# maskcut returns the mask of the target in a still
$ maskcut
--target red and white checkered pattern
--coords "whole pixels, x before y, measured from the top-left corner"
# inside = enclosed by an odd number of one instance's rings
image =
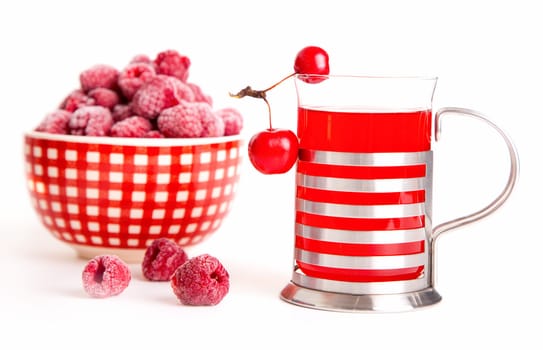
[[[44,225],[60,240],[73,244],[96,247],[136,249],[144,249],[156,238],[167,237],[185,246],[196,244],[218,229],[229,210],[239,178],[239,166],[242,159],[240,151],[241,140],[235,137],[223,138],[213,143],[182,145],[169,144],[163,140],[150,140],[148,145],[141,144],[123,145],[111,142],[97,143],[81,141],[75,142],[69,138],[48,138],[39,133],[31,133],[25,136],[25,153],[28,187],[34,207]]]

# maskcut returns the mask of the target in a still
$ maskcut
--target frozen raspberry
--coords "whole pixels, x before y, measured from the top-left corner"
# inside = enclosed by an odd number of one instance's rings
[[[107,136],[113,124],[113,119],[111,113],[107,108],[100,106],[86,106],[78,109],[72,114],[69,123],[70,133],[76,135],[101,136]]]
[[[236,135],[239,134],[243,126],[243,119],[241,113],[237,110],[233,108],[223,108],[215,111],[216,115],[223,119],[225,126],[224,136]]]
[[[80,75],[80,82],[82,90],[86,92],[99,87],[111,89],[115,89],[117,85],[117,81],[119,73],[117,69],[111,66],[103,64],[99,64],[94,66],[93,66],[88,69],[83,71]]]
[[[104,88],[96,88],[88,91],[88,96],[95,100],[95,105],[102,106],[111,109],[119,103],[119,98],[118,93],[110,89]]]
[[[136,92],[141,86],[150,80],[156,75],[155,71],[152,65],[147,63],[139,62],[130,64],[119,73],[118,81],[118,85],[121,91],[125,97],[129,100],[131,100]]]
[[[202,119],[200,113],[199,103],[181,101],[178,105],[163,110],[157,119],[158,130],[166,137],[178,138],[189,137],[200,137],[203,131]]]
[[[117,137],[145,137],[146,133],[150,131],[152,127],[151,123],[148,119],[138,116],[133,116],[128,118],[127,118],[113,124],[110,131],[110,136]]]
[[[152,130],[148,132],[142,137],[147,138],[164,138],[164,136],[160,131],[156,130]]]
[[[154,281],[169,281],[176,269],[188,260],[188,256],[181,246],[173,241],[166,238],[160,238],[153,241],[151,245],[147,249],[144,256],[142,264],[142,271],[145,278]]]
[[[180,54],[174,50],[166,50],[158,54],[154,61],[155,68],[158,74],[162,74],[175,77],[185,82],[188,78],[189,68],[191,63],[188,57]]]
[[[58,109],[46,115],[36,129],[36,131],[46,132],[50,133],[59,134],[68,134],[69,130],[68,124],[72,113],[66,110]]]
[[[89,296],[97,298],[103,298],[117,295],[124,291],[129,284],[131,277],[131,273],[127,264],[115,255],[100,255],[88,261],[82,273],[82,280],[84,289]]]
[[[213,112],[211,108],[207,103],[200,102],[198,103],[194,103],[198,105],[199,113],[203,129],[200,137],[215,137],[224,136],[225,128],[225,124],[222,118]]]
[[[139,54],[135,56],[130,60],[130,63],[144,63],[148,64],[153,65],[153,63],[152,59],[148,56],[144,54]]]
[[[80,107],[85,106],[94,105],[95,103],[94,99],[88,96],[80,89],[76,89],[69,94],[60,104],[59,108],[72,112]]]
[[[219,303],[229,291],[229,275],[227,271],[218,259],[207,254],[204,254],[190,259],[177,269],[171,279],[171,286],[175,295],[182,304],[199,306],[208,305],[215,305]]]
[[[133,110],[136,114],[149,119],[152,119],[158,116],[162,110],[177,105],[181,99],[178,92],[180,84],[183,84],[175,78],[163,75],[157,75],[141,87],[135,94],[132,101]]]
[[[212,97],[204,93],[200,86],[194,83],[190,82],[186,82],[186,86],[187,84],[191,89],[195,97],[194,100],[196,102],[203,102],[207,103],[212,106],[213,102]]]
[[[195,95],[193,91],[190,87],[190,86],[176,78],[170,77],[167,78],[171,81],[169,82],[174,86],[174,90],[176,95],[181,102],[181,100],[191,102],[195,101]]]
[[[113,107],[112,111],[112,115],[114,122],[117,122],[128,118],[132,116],[134,116],[134,114],[132,111],[132,106],[129,104],[118,104]]]

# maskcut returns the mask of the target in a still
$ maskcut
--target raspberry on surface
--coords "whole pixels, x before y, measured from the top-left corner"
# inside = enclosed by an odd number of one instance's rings
[[[152,77],[157,76],[154,68],[151,64],[142,62],[136,62],[130,64],[122,70],[119,74],[118,81],[118,85],[123,95],[130,101],[142,85],[151,80]]]
[[[93,89],[101,87],[114,90],[116,88],[119,72],[116,68],[109,65],[103,64],[97,64],[87,69],[80,73],[79,79],[80,79],[81,88],[85,93]]]
[[[119,103],[119,95],[113,90],[105,88],[96,88],[89,91],[87,95],[95,101],[95,105],[103,106],[111,110],[113,107]]]
[[[175,106],[163,110],[157,119],[158,130],[166,137],[175,138],[186,138],[200,137],[203,131],[202,119],[200,113],[197,103],[183,101]]]
[[[86,293],[92,297],[99,298],[104,298],[114,296],[119,294],[125,290],[131,281],[131,273],[127,264],[118,257],[114,255],[99,255],[87,262],[82,273],[82,277],[83,287]]]
[[[186,305],[205,306],[218,305],[229,291],[229,275],[227,271],[218,259],[208,254],[203,254],[190,259],[178,268],[173,275],[170,283],[174,293],[180,302]]]
[[[78,109],[71,115],[69,123],[70,133],[74,135],[103,136],[107,136],[113,124],[113,119],[111,113],[107,108],[100,106],[86,106]]]
[[[110,131],[110,136],[115,137],[143,137],[152,129],[152,125],[150,121],[146,118],[138,116],[133,116],[122,120],[113,124]]]
[[[196,102],[203,102],[208,103],[211,107],[213,104],[213,100],[211,96],[204,93],[200,86],[192,82],[186,82],[186,86],[187,84],[191,89],[195,97],[194,100]]]
[[[223,119],[212,111],[211,107],[206,103],[201,102],[197,103],[194,103],[198,105],[199,113],[203,129],[200,137],[217,137],[224,136],[225,130],[225,124]]]
[[[95,100],[86,94],[80,89],[76,89],[69,93],[60,104],[59,108],[72,112],[83,106],[95,105]]]
[[[237,109],[231,108],[224,108],[214,111],[219,117],[223,119],[225,126],[224,136],[236,135],[240,133],[243,126],[243,118],[241,114]]]
[[[66,110],[60,109],[59,109],[47,114],[44,118],[36,128],[35,130],[38,131],[51,133],[58,134],[69,134],[69,121],[72,113]]]
[[[178,52],[174,50],[167,50],[159,53],[156,57],[154,61],[154,65],[156,70],[158,74],[162,74],[175,77],[179,79],[184,82],[188,80],[189,68],[191,63],[190,59],[186,56],[182,55]]]
[[[166,238],[159,238],[154,240],[150,246],[146,250],[142,263],[142,271],[145,278],[152,281],[169,281],[176,269],[188,260],[188,256],[182,247],[175,242]]]
[[[149,119],[154,119],[165,109],[177,105],[180,100],[177,90],[177,85],[174,81],[178,82],[175,78],[162,75],[157,75],[151,79],[140,88],[137,91],[134,95],[132,102],[133,110],[136,114]]]

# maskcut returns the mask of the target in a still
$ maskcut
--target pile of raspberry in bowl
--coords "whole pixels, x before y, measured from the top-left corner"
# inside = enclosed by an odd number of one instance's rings
[[[243,124],[242,116],[237,109],[229,108],[213,109],[213,98],[204,92],[201,86],[188,80],[191,62],[189,58],[175,50],[166,50],[157,54],[154,59],[142,54],[134,56],[126,66],[120,69],[107,64],[97,64],[81,72],[79,76],[80,86],[67,94],[58,107],[43,118],[35,130],[48,133],[93,136],[151,138],[185,138],[229,136],[239,134]]]
[[[183,305],[217,305],[229,290],[229,275],[217,258],[206,254],[189,259],[183,248],[197,243],[218,229],[229,209],[239,177],[242,117],[236,108],[214,108],[212,97],[199,85],[189,80],[190,59],[174,50],[159,52],[154,58],[144,55],[136,55],[121,70],[106,64],[97,64],[79,73],[79,86],[65,95],[56,108],[46,115],[30,134],[25,135],[25,152],[27,180],[33,204],[45,226],[59,239],[74,247],[80,257],[88,260],[82,275],[84,289],[90,296],[102,298],[120,294],[129,284],[132,275],[127,263],[140,262],[145,278],[151,281],[170,281],[172,290]]]

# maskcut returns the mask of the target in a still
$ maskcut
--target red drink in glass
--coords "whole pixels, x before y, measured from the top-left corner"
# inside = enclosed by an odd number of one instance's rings
[[[300,156],[297,167],[297,180],[296,197],[297,203],[295,248],[303,255],[335,255],[338,260],[362,261],[361,268],[317,265],[307,262],[312,259],[299,259],[295,262],[304,273],[313,277],[353,282],[388,281],[417,278],[424,271],[424,258],[411,266],[381,268],[371,262],[381,257],[410,258],[417,256],[423,257],[425,250],[425,220],[424,203],[426,199],[426,192],[423,186],[424,181],[420,181],[421,187],[397,191],[369,189],[364,188],[373,183],[409,179],[423,179],[426,175],[426,163],[416,164],[367,164],[361,159],[371,154],[383,153],[425,152],[430,150],[432,110],[351,112],[329,108],[311,109],[300,107],[298,111],[298,134],[300,141]],[[378,215],[379,205],[385,213],[389,207],[415,206],[416,215],[405,216],[399,212],[396,216]],[[400,237],[386,240],[372,239],[367,243],[354,237],[394,235],[416,239],[403,242]],[[343,233],[350,238],[345,241],[318,239],[320,231],[338,237]],[[325,188],[317,183],[319,179],[346,181],[351,187],[341,186],[341,182]],[[314,154],[329,155],[330,161],[319,161]],[[342,208],[343,212],[335,216],[333,208]],[[338,160],[345,157],[352,158],[355,162]]]

